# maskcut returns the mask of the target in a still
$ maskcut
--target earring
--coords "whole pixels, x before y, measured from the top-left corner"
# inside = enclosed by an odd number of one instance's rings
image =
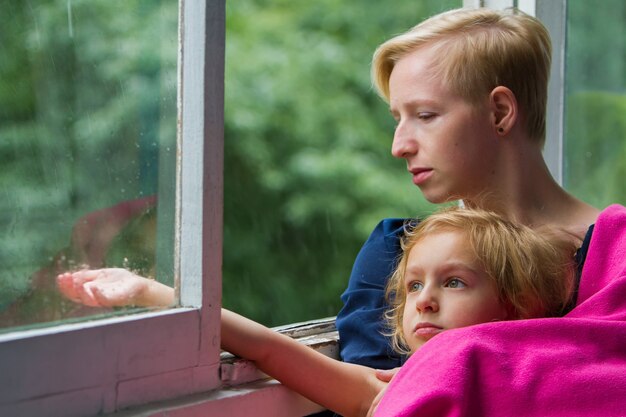
[[[503,132],[504,134],[504,128],[500,127],[497,129],[498,133],[502,134]]]

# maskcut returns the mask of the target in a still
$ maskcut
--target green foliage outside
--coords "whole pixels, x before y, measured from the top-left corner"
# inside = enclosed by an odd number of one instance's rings
[[[373,92],[369,77],[371,56],[377,45],[428,16],[461,4],[460,0],[387,2],[375,0],[350,1],[235,0],[227,2],[223,304],[271,326],[337,314],[355,255],[371,230],[381,218],[423,215],[433,210],[412,184],[404,163],[389,156],[394,124],[385,103]],[[177,3],[172,1],[136,0],[44,0],[37,2],[0,2],[0,196],[0,266],[0,315],[10,311],[15,322],[0,318],[0,326],[58,319],[99,312],[87,309],[76,312],[76,306],[61,300],[53,286],[54,271],[83,264],[86,255],[71,234],[83,216],[121,202],[159,194],[158,217],[153,207],[134,218],[113,238],[99,266],[125,266],[172,284],[171,264],[161,255],[172,253],[172,207],[176,125],[176,81]],[[626,145],[626,60],[625,35],[626,7],[621,0],[609,0],[591,13],[585,1],[571,0],[569,8],[566,186],[582,198],[600,207],[612,202],[625,203]]]
[[[372,90],[369,74],[371,57],[376,46],[394,34],[403,32],[427,16],[460,5],[460,1],[430,1],[396,2],[390,8],[388,2],[323,0],[311,2],[242,0],[227,2],[225,185],[225,223],[223,295],[224,305],[271,325],[335,315],[342,305],[339,296],[346,287],[353,261],[360,247],[376,224],[384,217],[408,217],[429,212],[433,208],[426,204],[407,174],[405,163],[389,156],[394,124],[386,105]]]
[[[152,195],[161,190],[173,189],[174,178],[158,178],[157,166],[173,166],[176,138],[176,57],[178,30],[177,3],[168,1],[134,0],[124,1],[92,0],[87,1],[44,0],[36,2],[0,2],[0,194],[0,226],[3,238],[0,244],[0,327],[58,319],[95,312],[61,300],[54,286],[55,273],[85,264],[95,267],[106,266],[127,266],[145,274],[154,273],[155,257],[154,242],[150,242],[142,225],[151,223],[144,215],[130,223],[97,260],[87,255],[97,253],[98,238],[93,235],[72,236],[73,231],[86,225],[83,216],[122,202]],[[112,222],[104,221],[92,228],[105,236]],[[160,237],[166,242],[174,240],[172,230]],[[141,234],[141,242],[129,238]]]
[[[428,15],[459,3],[435,1],[411,2],[391,8],[383,2],[316,1],[308,2],[240,0],[227,3],[227,33],[225,181],[224,304],[270,325],[336,314],[355,254],[377,221],[387,216],[411,216],[429,210],[407,176],[403,162],[388,157],[393,125],[385,104],[371,91],[368,67],[374,47],[391,34],[401,32]],[[94,311],[75,312],[75,306],[60,299],[53,285],[56,272],[86,263],[88,257],[72,232],[83,223],[84,216],[119,203],[159,193],[159,220],[173,217],[160,209],[168,184],[175,136],[177,2],[144,0],[122,1],[75,1],[45,0],[35,4],[3,2],[1,13],[2,26],[0,102],[0,158],[4,163],[0,178],[0,188],[6,195],[2,227],[10,236],[0,246],[2,297],[0,307],[12,316],[3,325],[61,319]],[[103,259],[89,266],[126,266],[145,274],[154,274],[154,210],[130,222],[111,242]],[[158,235],[158,241],[171,239],[167,222]],[[171,272],[157,277],[171,284]]]
[[[602,208],[612,203],[626,204],[626,23],[626,4],[621,0],[605,0],[591,11],[588,1],[572,0],[568,4],[568,47],[566,57],[567,78],[566,121],[564,179],[566,187],[575,194],[597,207]]]
[[[626,204],[626,94],[620,94],[601,92],[581,92],[571,96],[568,101],[568,131],[566,177],[566,184],[571,191],[596,207],[603,208],[612,203]]]

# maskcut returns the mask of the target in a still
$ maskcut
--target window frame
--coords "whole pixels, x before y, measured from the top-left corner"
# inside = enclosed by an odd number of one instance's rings
[[[234,361],[226,355],[220,359],[219,321],[221,301],[222,231],[223,188],[225,0],[199,1],[179,0],[179,55],[177,189],[176,203],[177,223],[175,260],[181,307],[167,310],[0,335],[0,415],[53,415],[76,416],[114,413],[120,416],[156,416],[174,410],[177,415],[210,415],[227,409],[233,415],[248,415],[251,409],[258,416],[304,415],[320,408],[272,381],[250,382],[264,376],[244,361]],[[565,15],[567,0],[463,0],[463,6],[501,8],[515,6],[542,19],[553,36],[554,59],[549,91],[546,160],[557,181],[561,182],[563,121]],[[303,342],[325,346],[336,337],[328,327],[319,328],[315,320],[305,333]],[[335,344],[325,354],[338,355]],[[228,385],[239,385],[235,390]]]
[[[223,108],[225,29],[225,0],[214,0],[209,2],[181,0],[179,4],[179,35],[178,130],[175,261],[182,307],[72,324],[65,324],[36,330],[20,331],[0,335],[0,415],[50,415],[79,416],[109,413],[129,407],[210,390],[220,386],[219,318],[221,297]]]

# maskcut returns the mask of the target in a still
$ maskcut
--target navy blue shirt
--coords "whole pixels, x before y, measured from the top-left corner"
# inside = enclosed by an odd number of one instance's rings
[[[400,238],[404,232],[404,225],[407,219],[383,219],[376,227],[356,257],[347,288],[341,297],[344,305],[337,316],[336,325],[339,332],[340,356],[343,361],[380,369],[390,369],[401,365],[403,359],[391,349],[389,338],[383,335],[385,329],[383,315],[388,306],[385,299],[385,287],[388,279],[393,272],[401,253]]]
[[[355,260],[347,288],[341,297],[344,305],[337,316],[336,323],[340,338],[340,356],[343,361],[380,369],[390,369],[400,366],[405,359],[391,349],[388,336],[384,336],[385,327],[383,315],[388,306],[385,299],[385,288],[388,278],[392,275],[401,254],[400,239],[404,232],[405,225],[416,220],[391,218],[382,220],[376,227],[361,249]],[[577,271],[576,288],[571,307],[575,306],[575,299],[582,270],[593,229],[593,224],[587,232],[582,245],[576,254]]]

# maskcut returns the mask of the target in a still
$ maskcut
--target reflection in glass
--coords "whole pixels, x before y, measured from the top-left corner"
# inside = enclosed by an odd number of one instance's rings
[[[178,7],[177,2],[144,0],[121,1],[95,0],[86,2],[49,0],[37,2],[2,2],[0,9],[0,157],[2,163],[0,173],[0,226],[3,238],[0,245],[0,328],[36,325],[42,323],[112,312],[77,305],[62,298],[55,287],[55,277],[60,272],[80,268],[125,267],[173,286],[173,257],[176,132],[176,70]]]
[[[583,0],[569,0],[568,5],[568,30],[566,64],[566,121],[564,177],[566,187],[578,196],[600,208],[613,203],[626,204],[626,114],[626,3],[621,0],[605,0],[600,7],[590,8],[589,3]]]

